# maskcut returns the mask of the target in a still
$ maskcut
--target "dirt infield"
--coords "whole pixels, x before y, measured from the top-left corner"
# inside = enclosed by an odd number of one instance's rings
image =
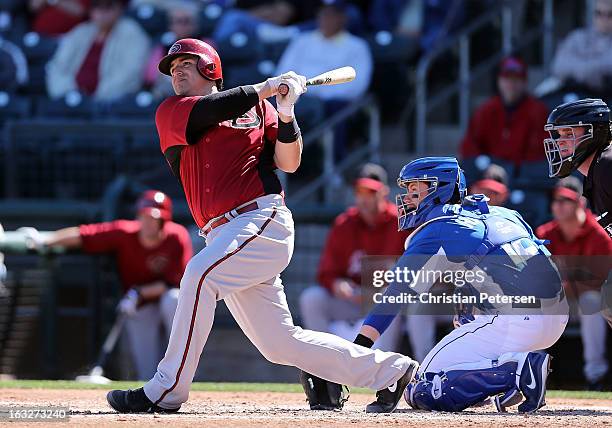
[[[332,424],[339,427],[384,426],[397,426],[476,427],[548,427],[552,426],[569,427],[595,427],[612,426],[612,400],[589,400],[548,398],[548,405],[535,415],[524,416],[515,413],[497,414],[493,406],[488,406],[458,414],[446,413],[433,413],[409,410],[403,401],[396,413],[389,415],[366,415],[362,409],[373,397],[365,394],[354,394],[342,412],[314,412],[307,409],[302,393],[243,392],[192,392],[189,402],[183,406],[179,414],[173,415],[119,415],[107,407],[104,390],[53,390],[31,389],[0,389],[0,407],[39,406],[68,406],[72,412],[68,425],[77,426],[102,427],[119,425],[124,426],[175,426],[246,427],[265,426],[290,427],[312,427]],[[9,423],[11,427],[31,426],[38,427],[44,426],[38,422],[24,423]],[[1,420],[0,425],[7,421]]]

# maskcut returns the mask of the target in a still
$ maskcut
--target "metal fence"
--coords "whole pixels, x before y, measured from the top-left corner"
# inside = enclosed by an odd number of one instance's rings
[[[163,166],[166,162],[159,150],[157,133],[151,121],[76,121],[66,120],[32,120],[8,122],[5,127],[3,151],[4,159],[3,177],[5,198],[28,199],[98,200],[109,183],[119,174],[131,175]]]
[[[542,0],[543,20],[542,25],[536,28],[528,29],[521,34],[513,34],[513,22],[515,18],[513,8],[514,1],[503,0],[497,7],[479,17],[456,34],[438,45],[433,51],[422,57],[417,66],[416,78],[415,146],[417,154],[422,155],[427,154],[427,126],[428,114],[458,95],[459,124],[464,130],[468,123],[470,112],[471,85],[491,73],[504,55],[508,55],[513,50],[538,41],[542,43],[541,55],[543,64],[549,64],[553,54],[553,26],[554,22],[553,7],[553,0]],[[490,25],[498,25],[501,29],[501,45],[498,52],[476,66],[471,63],[471,40],[475,33]],[[456,52],[458,57],[458,80],[433,94],[428,93],[428,75],[436,60],[444,56],[451,55]]]

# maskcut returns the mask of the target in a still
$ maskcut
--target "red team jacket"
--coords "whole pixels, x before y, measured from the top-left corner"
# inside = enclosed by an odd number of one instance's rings
[[[540,226],[536,229],[536,236],[550,241],[546,246],[553,256],[607,256],[612,255],[612,241],[597,222],[591,211],[587,210],[586,220],[579,233],[573,241],[566,241],[557,222],[553,220]],[[586,257],[566,258],[557,261],[563,275],[564,272],[563,265],[575,264],[583,270],[587,270],[593,273],[602,268],[601,279],[605,278],[609,265],[609,261],[606,263],[603,257],[590,259]],[[571,295],[579,294],[587,289],[599,288],[602,283],[597,280],[585,282],[581,281],[581,283],[564,281],[566,290]]]
[[[89,253],[114,253],[121,282],[125,292],[131,287],[158,281],[162,281],[172,287],[178,287],[185,268],[193,253],[191,242],[188,232],[183,226],[169,221],[165,222],[164,227],[166,237],[156,248],[144,248],[138,238],[138,234],[140,226],[138,221],[128,220],[118,220],[112,222],[82,225],[79,228],[84,250]]]
[[[180,155],[178,172],[192,216],[201,229],[210,220],[258,197],[268,194],[282,194],[282,188],[274,171],[276,167],[273,160],[275,143],[277,138],[278,120],[276,110],[267,100],[261,101],[240,117],[222,122],[208,129],[199,139],[197,144],[189,145],[186,139],[187,124],[191,110],[200,97],[187,97],[173,96],[166,99],[158,108],[156,115],[156,122],[160,139],[161,150],[168,157],[168,149],[178,146],[181,150]]]
[[[533,97],[527,96],[512,112],[508,112],[504,106],[500,97],[496,95],[478,108],[470,121],[468,129],[461,143],[460,152],[463,159],[484,154],[503,159],[518,165],[523,161],[537,161],[545,158],[543,140],[548,137],[544,129],[547,120],[548,110],[545,104]]]
[[[359,285],[361,281],[361,257],[365,255],[378,256],[400,256],[404,251],[404,243],[409,233],[406,231],[398,232],[397,209],[391,202],[387,202],[386,210],[381,213],[375,226],[371,227],[364,221],[358,212],[356,207],[351,207],[337,217],[329,233],[323,253],[320,261],[317,279],[320,284],[331,292],[334,280],[341,278],[349,278]]]

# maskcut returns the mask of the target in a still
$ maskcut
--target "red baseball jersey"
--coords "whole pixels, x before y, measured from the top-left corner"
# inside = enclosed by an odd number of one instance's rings
[[[567,241],[562,233],[559,225],[556,220],[551,221],[540,226],[536,230],[536,236],[550,241],[546,246],[553,255],[578,255],[582,256],[595,255],[612,255],[612,243],[607,234],[599,225],[590,210],[586,210],[586,219],[576,238],[572,241]]]
[[[533,97],[528,96],[513,110],[506,109],[500,97],[496,95],[478,108],[471,119],[466,133],[460,147],[461,155],[464,159],[484,154],[512,162],[516,165],[526,161],[537,161],[545,158],[542,141],[549,136],[544,130],[548,114],[548,110],[545,104]]]
[[[111,222],[83,225],[79,227],[84,251],[91,253],[114,253],[120,278],[125,291],[134,286],[146,284],[156,281],[162,281],[170,286],[178,287],[185,268],[193,253],[190,237],[186,229],[181,225],[168,221],[164,225],[164,232],[166,236],[158,246],[153,248],[145,248],[141,243],[138,236],[140,225],[139,221],[121,220]]]
[[[160,140],[161,149],[164,154],[171,148],[177,146],[181,147],[178,173],[191,213],[197,225],[201,228],[211,219],[232,210],[238,206],[263,195],[282,192],[280,183],[274,171],[276,167],[273,159],[278,127],[278,117],[275,109],[267,100],[261,101],[244,114],[231,120],[227,120],[209,128],[200,136],[196,144],[189,145],[186,138],[187,125],[192,108],[201,97],[189,97],[173,96],[166,99],[158,108],[156,115],[156,123]]]
[[[536,229],[536,236],[550,241],[546,246],[553,256],[566,256],[561,258],[554,257],[561,270],[566,291],[570,296],[574,297],[584,291],[591,289],[599,289],[611,266],[609,257],[584,257],[588,256],[612,256],[612,241],[598,223],[592,213],[587,209],[586,220],[576,237],[571,241],[566,240],[556,220],[543,224]],[[573,268],[583,271],[589,271],[591,275],[589,279],[571,281],[567,280]],[[581,256],[579,257],[566,257],[568,256]]]
[[[329,233],[319,266],[318,281],[324,287],[332,291],[333,282],[339,278],[348,278],[359,284],[361,280],[361,260],[363,256],[400,256],[404,251],[404,244],[409,232],[405,231],[398,232],[397,213],[397,207],[392,202],[387,202],[385,209],[379,216],[375,225],[371,226],[363,220],[356,207],[351,207],[337,217]]]

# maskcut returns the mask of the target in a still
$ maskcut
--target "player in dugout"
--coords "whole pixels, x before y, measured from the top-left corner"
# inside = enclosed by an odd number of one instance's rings
[[[178,301],[178,289],[186,264],[193,254],[191,241],[187,229],[172,221],[172,201],[166,194],[155,190],[147,190],[140,197],[136,205],[137,215],[136,220],[123,220],[83,225],[61,229],[44,238],[33,229],[27,228],[26,232],[37,248],[51,247],[78,248],[87,253],[107,253],[114,254],[124,295],[117,306],[118,313],[126,316],[126,326],[130,351],[139,381],[149,379],[155,372],[158,363],[163,355]],[[159,334],[162,327],[165,335]]]

